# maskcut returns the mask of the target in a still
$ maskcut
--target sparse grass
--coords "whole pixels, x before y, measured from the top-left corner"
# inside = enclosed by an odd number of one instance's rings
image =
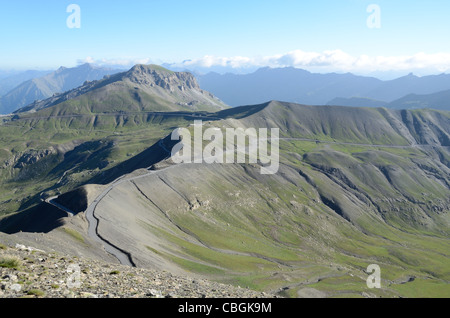
[[[37,289],[32,289],[28,291],[27,290],[27,295],[39,297],[43,297],[45,296],[45,292],[41,290]]]
[[[80,233],[75,230],[70,228],[64,227],[63,229],[65,233],[69,234],[72,237],[76,240],[84,244],[85,244],[85,241],[83,237]]]
[[[255,257],[243,255],[233,255],[221,252],[191,243],[180,238],[161,229],[153,228],[151,229],[161,235],[171,242],[180,247],[185,254],[193,259],[197,259],[199,264],[202,263],[223,268],[234,271],[251,272],[257,270],[260,266],[264,266],[268,268],[276,268],[275,264],[263,259]],[[192,268],[193,261],[185,261],[180,258],[180,262]]]
[[[0,256],[0,267],[6,268],[17,269],[21,266],[21,261],[18,257],[9,255],[2,255],[4,256]]]
[[[428,279],[417,279],[413,281],[403,284],[390,285],[390,288],[395,290],[406,297],[417,298],[450,298],[450,285],[448,282],[432,280]]]
[[[225,271],[215,267],[202,264],[198,262],[189,260],[184,258],[174,256],[174,255],[165,254],[166,258],[169,259],[186,270],[196,273],[207,275],[212,275],[225,274]]]

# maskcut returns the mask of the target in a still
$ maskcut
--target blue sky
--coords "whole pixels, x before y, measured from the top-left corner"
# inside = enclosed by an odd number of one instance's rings
[[[242,67],[252,64],[260,66],[285,66],[290,64],[301,67],[352,70],[359,67],[375,70],[403,67],[446,70],[450,68],[450,43],[449,39],[450,23],[450,1],[444,0],[423,1],[385,0],[321,0],[311,1],[289,0],[189,0],[89,0],[43,0],[39,1],[21,0],[8,1],[0,0],[0,69],[46,69],[61,66],[73,66],[84,61],[91,61],[100,64],[128,64],[136,62],[161,63],[165,62],[182,64],[183,60],[191,60],[191,64],[213,65],[217,63]],[[69,4],[78,4],[81,10],[81,28],[68,28],[66,21],[70,14],[65,11]],[[365,11],[370,4],[376,4],[380,9],[381,28],[369,28],[366,21],[371,14]]]

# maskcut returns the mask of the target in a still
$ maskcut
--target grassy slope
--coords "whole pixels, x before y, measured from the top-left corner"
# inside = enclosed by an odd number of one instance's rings
[[[221,115],[230,118],[225,122],[214,122],[213,125],[270,127],[279,126],[290,137],[310,138],[314,140],[281,140],[282,167],[277,175],[262,177],[258,168],[251,165],[187,166],[164,174],[159,178],[135,181],[140,190],[122,197],[133,185],[127,185],[111,194],[115,202],[105,202],[104,211],[110,218],[116,202],[129,202],[126,208],[143,213],[132,216],[140,220],[137,230],[124,234],[116,227],[111,236],[120,241],[121,235],[144,247],[134,251],[135,258],[160,257],[189,271],[238,285],[264,290],[284,289],[283,295],[294,296],[305,287],[313,288],[335,297],[360,296],[364,293],[381,296],[445,296],[449,294],[449,201],[448,172],[432,148],[408,147],[407,139],[402,136],[397,127],[387,123],[385,110],[351,109],[356,115],[344,108],[313,109],[306,106],[294,116],[287,111],[263,106],[222,111]],[[369,290],[366,285],[366,267],[374,263],[382,267],[382,290]],[[319,123],[307,118],[316,112],[325,118],[319,124],[329,128],[323,136],[317,131]],[[440,116],[423,112],[413,112],[418,116]],[[120,209],[114,212],[118,220],[122,218]],[[341,128],[333,121],[339,117]],[[161,211],[165,211],[167,220],[162,217]],[[388,145],[404,146],[396,148]],[[407,282],[413,276],[413,282]]]
[[[2,163],[13,158],[19,158],[25,153],[54,149],[54,153],[45,157],[36,163],[21,169],[13,167],[15,163],[1,166],[0,171],[0,180],[2,187],[0,195],[0,214],[13,212],[27,207],[39,201],[39,194],[46,190],[49,195],[59,192],[66,192],[86,182],[98,174],[138,154],[168,134],[176,127],[186,125],[186,120],[181,116],[148,115],[139,113],[134,115],[124,115],[108,116],[97,115],[78,117],[50,118],[37,118],[21,119],[0,125],[0,162]],[[69,172],[64,175],[65,170]]]
[[[140,228],[124,233],[112,223],[107,226],[115,234],[110,238],[120,240],[121,235],[133,241],[134,255],[137,259],[155,254],[192,272],[230,283],[263,290],[275,290],[288,287],[287,292],[294,296],[297,291],[307,286],[326,292],[329,296],[360,295],[365,292],[381,296],[416,295],[427,296],[427,292],[411,291],[399,284],[407,277],[416,277],[416,284],[423,282],[436,287],[435,293],[448,293],[449,242],[445,235],[396,228],[371,215],[365,216],[353,224],[343,219],[317,199],[318,189],[312,186],[296,172],[297,168],[309,171],[307,166],[299,165],[293,168],[282,167],[281,176],[260,178],[258,168],[235,165],[223,166],[191,167],[164,173],[158,178],[135,181],[137,185],[147,197],[143,198],[137,190],[133,194],[139,199],[136,203],[131,196],[121,196],[131,185],[125,184],[110,194],[117,199],[99,208],[98,213],[106,218],[122,218],[120,210],[114,211],[114,206],[123,201],[127,202],[127,209],[142,212],[132,216],[139,220]],[[368,290],[365,284],[367,276],[364,272],[368,265],[375,263],[382,267],[382,290]],[[162,221],[161,210],[166,212],[171,221],[168,225]],[[145,244],[144,252],[137,247]]]
[[[225,122],[216,124],[262,127],[280,127],[284,136],[317,139],[323,142],[295,140],[281,141],[283,167],[277,176],[262,177],[256,167],[235,165],[216,169],[207,166],[193,174],[187,169],[165,179],[184,196],[177,195],[158,183],[158,195],[147,193],[156,202],[170,197],[170,202],[159,201],[158,206],[168,213],[173,223],[153,225],[161,213],[136,190],[132,195],[140,200],[143,218],[138,225],[143,233],[162,239],[166,244],[144,244],[142,249],[190,271],[239,285],[247,285],[255,289],[274,290],[285,286],[284,294],[294,296],[306,286],[320,290],[331,296],[361,296],[362,292],[385,296],[444,296],[449,294],[448,188],[445,184],[446,171],[442,165],[449,153],[412,148],[371,147],[363,144],[408,145],[408,140],[387,119],[385,111],[378,109],[349,109],[334,107],[317,108],[273,103],[272,104],[224,111],[219,114],[231,118]],[[8,212],[35,203],[40,192],[69,191],[147,148],[176,127],[189,125],[190,121],[182,117],[148,115],[144,114],[103,116],[91,115],[90,105],[82,117],[21,119],[0,126],[0,154],[2,161],[31,148],[36,150],[81,141],[81,146],[63,156],[51,156],[29,169],[40,173],[27,180],[17,178],[23,171],[7,167],[0,169],[3,190],[0,199],[3,210]],[[430,120],[441,124],[433,128],[434,137],[446,127],[449,114],[414,111],[407,114],[406,122],[419,140],[421,128]],[[367,290],[364,269],[374,262],[382,267],[382,290]],[[57,184],[69,166],[72,170]],[[412,276],[417,278],[412,282],[400,284]],[[97,164],[107,161],[107,166],[102,168]],[[64,115],[57,109],[53,114]]]

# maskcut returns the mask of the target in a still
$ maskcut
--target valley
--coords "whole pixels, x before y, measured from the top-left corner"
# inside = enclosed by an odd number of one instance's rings
[[[3,173],[15,181],[4,182],[7,195],[21,200],[19,204],[3,199],[2,208],[8,209],[0,222],[0,229],[12,237],[29,240],[43,232],[47,238],[42,245],[63,252],[145,268],[164,270],[183,275],[191,275],[288,297],[319,295],[326,297],[400,297],[447,293],[450,162],[448,141],[449,113],[427,110],[406,111],[328,106],[307,106],[273,101],[265,104],[223,110],[216,112],[143,112],[41,116],[42,111],[21,115],[4,123],[2,129],[15,125],[22,136],[36,136],[34,158],[43,152],[43,161],[17,156],[24,167],[3,169]],[[202,119],[207,127],[223,129],[234,127],[280,128],[280,167],[278,173],[264,176],[260,174],[259,164],[173,164],[168,151],[176,142],[169,140],[172,130],[181,126],[191,129],[194,119]],[[366,267],[374,262],[382,267],[382,289],[369,289],[366,285]],[[34,177],[34,185],[21,180],[20,175],[40,165],[47,167]],[[4,134],[3,148],[16,142],[17,152],[23,139]],[[55,197],[56,206],[49,205],[41,200]],[[24,215],[39,222],[23,222]],[[415,277],[410,283],[403,283],[409,277]],[[51,139],[53,151],[47,151]],[[70,216],[61,207],[76,214]],[[22,212],[10,215],[15,208]],[[64,131],[65,138],[57,138]]]
[[[319,307],[304,298],[350,299],[450,298],[450,59],[448,1],[382,1],[370,4],[363,1],[126,1],[81,1],[72,3],[3,1],[1,14],[2,44],[0,64],[0,304],[15,309],[19,298],[34,298],[32,306],[21,306],[33,314],[50,312],[44,298],[101,298],[125,309],[117,299],[139,298],[149,311],[170,316],[188,312],[207,315],[263,312],[283,316],[307,312],[307,304],[315,313]]]

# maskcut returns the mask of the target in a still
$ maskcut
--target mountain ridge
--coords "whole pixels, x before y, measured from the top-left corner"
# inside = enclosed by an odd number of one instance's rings
[[[440,91],[435,93],[427,94],[409,94],[388,104],[390,108],[400,109],[404,109],[406,108],[411,109],[426,108],[430,108],[438,110],[450,110],[450,89],[448,90]]]
[[[349,73],[340,74],[336,73],[312,73],[308,71],[291,67],[281,68],[273,68],[265,67],[248,74],[234,74],[230,73],[222,74],[212,72],[204,75],[197,75],[201,87],[211,92],[232,106],[258,104],[270,100],[281,100],[295,103],[311,105],[339,104],[343,106],[380,106],[389,107],[389,103],[411,93],[420,94],[427,94],[436,93],[443,90],[450,89],[450,74],[431,75],[420,77],[411,74],[391,80],[382,80],[372,77],[356,75]]]
[[[195,78],[192,74],[184,72],[173,72],[156,65],[147,65],[137,64],[127,71],[110,75],[101,80],[86,82],[81,86],[42,101],[38,101],[16,111],[16,113],[35,112],[59,105],[57,112],[69,112],[71,108],[75,113],[81,109],[87,112],[130,111],[152,110],[150,111],[203,110],[222,109],[228,107],[218,99],[208,92],[201,90]]]
[[[91,64],[86,63],[76,67],[72,68],[61,67],[53,72],[38,78],[33,78],[20,84],[20,85],[10,91],[0,99],[0,113],[10,114],[20,108],[38,100],[42,100],[50,97],[54,94],[62,93],[66,91],[77,87],[81,85],[86,81],[101,79],[105,76],[119,72],[118,70],[107,68],[97,67]]]
[[[47,74],[53,72],[50,70],[46,71],[34,70],[27,70],[29,71],[18,72],[17,74],[13,74],[0,79],[0,96],[2,96],[6,94],[13,89],[22,83],[31,79],[44,76]]]

